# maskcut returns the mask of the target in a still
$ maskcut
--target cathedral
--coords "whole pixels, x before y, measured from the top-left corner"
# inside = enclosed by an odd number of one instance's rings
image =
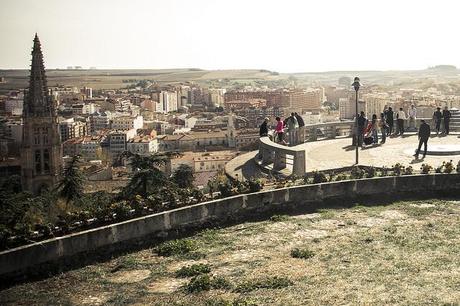
[[[34,194],[38,194],[45,189],[52,189],[57,183],[62,170],[62,146],[60,141],[58,120],[56,112],[56,101],[48,91],[47,83],[40,42],[38,36],[35,35],[32,53],[32,60],[30,73],[29,88],[25,92],[24,98],[23,119],[23,140],[21,150],[21,155],[22,181],[23,189]]]

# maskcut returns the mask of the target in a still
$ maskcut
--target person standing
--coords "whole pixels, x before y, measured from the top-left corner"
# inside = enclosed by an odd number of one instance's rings
[[[403,135],[404,133],[404,120],[406,120],[406,116],[405,112],[404,112],[402,107],[401,107],[398,112],[397,115],[397,123],[398,133],[399,135]]]
[[[286,143],[284,139],[284,123],[281,119],[280,117],[276,117],[277,124],[275,130],[276,136],[274,139],[276,140],[276,138],[278,142],[283,144],[286,145]]]
[[[418,136],[419,140],[419,144],[415,154],[414,155],[417,160],[418,158],[422,144],[424,144],[424,151],[423,158],[425,158],[427,151],[427,143],[430,136],[430,127],[422,118],[421,123],[421,124],[419,128]]]
[[[365,116],[365,115],[364,111],[361,111],[360,115],[359,115],[357,120],[358,122],[358,143],[357,145],[362,147],[363,145],[363,140],[365,128],[367,127],[368,120]]]
[[[268,126],[269,118],[265,118],[263,122],[260,126],[260,128],[259,133],[260,137],[268,136]]]
[[[437,108],[433,115],[433,119],[435,124],[436,134],[437,135],[439,134],[441,125],[442,117],[441,109],[442,108],[438,107]]]
[[[297,144],[296,143],[297,137],[296,136],[298,127],[298,123],[294,113],[291,113],[291,116],[287,118],[286,123],[288,131],[289,142],[289,146],[293,146]]]
[[[412,104],[408,111],[409,121],[409,129],[412,131],[416,131],[417,129],[416,124],[417,110],[414,104]]]
[[[446,105],[442,113],[442,117],[444,121],[444,131],[445,135],[448,135],[449,133],[450,126],[451,112],[449,111],[447,106]]]
[[[381,113],[380,118],[381,116],[380,123],[380,131],[381,129],[382,139],[381,144],[384,144],[386,142],[386,138],[388,129],[388,126],[386,122],[385,114],[383,113]]]
[[[299,128],[298,133],[298,138],[297,143],[304,143],[305,139],[305,124],[303,119],[301,115],[300,115],[296,112],[294,113],[298,123]]]
[[[372,115],[371,126],[371,131],[373,139],[373,144],[377,144],[378,142],[378,124],[377,115],[375,114]]]
[[[387,112],[386,115],[386,121],[388,125],[388,132],[387,134],[388,136],[393,134],[394,126],[394,113],[392,109],[392,107],[389,107]]]

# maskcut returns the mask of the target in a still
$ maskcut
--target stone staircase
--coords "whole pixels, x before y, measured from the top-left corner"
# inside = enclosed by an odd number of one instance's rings
[[[451,115],[450,126],[450,131],[455,132],[460,132],[460,110],[455,108],[453,108],[449,111],[451,111]]]

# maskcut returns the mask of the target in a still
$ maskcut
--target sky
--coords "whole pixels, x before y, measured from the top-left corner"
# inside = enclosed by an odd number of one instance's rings
[[[424,69],[430,66],[445,64],[460,66],[460,46],[458,16],[460,9],[460,1],[454,0],[353,0],[124,0],[0,0],[0,69],[27,68],[30,63],[30,53],[35,32],[39,34],[45,59],[45,66],[50,69],[72,66],[107,68],[165,69],[169,68],[236,69],[266,69],[285,73],[300,72],[352,70],[401,70]]]

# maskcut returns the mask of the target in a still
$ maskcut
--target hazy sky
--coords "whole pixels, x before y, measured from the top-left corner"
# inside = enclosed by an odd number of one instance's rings
[[[100,68],[164,68],[195,67],[207,69],[233,69],[248,68],[267,69],[285,72],[342,70],[358,70],[423,69],[430,65],[451,64],[460,67],[460,28],[459,23],[460,1],[454,0],[365,0],[166,0],[0,0],[0,68],[26,68],[30,63],[30,54],[34,33],[38,32],[43,48],[46,68],[61,68],[72,65],[93,66]]]

